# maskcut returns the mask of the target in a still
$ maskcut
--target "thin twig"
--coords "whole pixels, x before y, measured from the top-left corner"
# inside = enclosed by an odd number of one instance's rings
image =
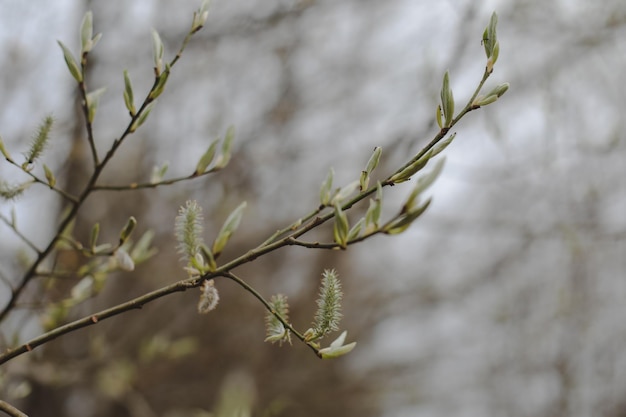
[[[0,411],[2,411],[8,415],[14,417],[28,417],[28,415],[24,413],[15,407],[4,401],[0,400]]]
[[[17,229],[16,225],[0,213],[0,220],[13,230],[14,233],[26,244],[33,250],[37,253],[41,253],[41,250],[29,239]]]

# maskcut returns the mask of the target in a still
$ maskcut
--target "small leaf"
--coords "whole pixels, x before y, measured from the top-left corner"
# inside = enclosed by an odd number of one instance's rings
[[[127,220],[127,222],[124,227],[120,233],[120,237],[119,244],[120,245],[124,244],[127,241],[131,234],[134,230],[137,224],[137,223],[136,219],[132,216]]]
[[[428,162],[434,153],[432,147],[429,151],[417,160],[399,172],[395,173],[389,180],[396,184],[401,183],[407,181],[416,173],[425,167]]]
[[[333,231],[334,235],[334,241],[340,245],[344,249],[347,245],[348,239],[349,225],[348,221],[347,216],[342,210],[340,204],[335,204],[335,219]]]
[[[63,51],[65,61],[71,74],[75,80],[80,84],[83,80],[82,72],[76,62],[71,52],[61,41],[57,41]]]
[[[442,113],[441,105],[439,105],[437,106],[436,115],[436,120],[439,127],[441,129],[443,128]]]
[[[342,203],[356,191],[359,189],[360,184],[359,180],[356,180],[343,187],[335,193],[330,202],[330,205],[334,205]]]
[[[375,199],[370,199],[370,204],[367,211],[365,216],[365,220],[366,228],[365,233],[370,233],[378,229],[379,225],[379,221],[381,213],[382,199],[382,187],[379,181],[377,184],[377,191]]]
[[[132,84],[127,70],[124,70],[124,81],[125,87],[123,95],[125,104],[132,118],[136,113],[136,109],[134,103],[134,97],[133,93]]]
[[[438,160],[431,172],[418,179],[416,183],[414,188],[402,208],[401,213],[402,214],[410,212],[414,209],[415,204],[419,195],[429,187],[437,178],[440,174],[443,168],[445,162],[445,158]]]
[[[163,65],[164,46],[158,33],[154,28],[151,32],[152,33],[153,49],[154,65],[155,75],[158,77],[161,73]]]
[[[104,87],[91,92],[86,95],[86,101],[88,109],[88,120],[91,124],[95,117],[100,98],[107,89]]]
[[[215,162],[214,170],[218,170],[223,168],[227,165],[230,160],[231,156],[231,152],[232,142],[234,138],[235,132],[234,127],[230,126],[227,131],[222,145],[221,153],[218,157]]]
[[[152,90],[149,95],[149,99],[153,100],[157,98],[161,95],[164,90],[165,86],[170,74],[170,66],[166,62],[166,69],[158,77],[157,82],[155,86]]]
[[[417,219],[428,207],[430,205],[431,199],[428,199],[424,204],[413,211],[403,214],[399,216],[384,227],[384,233],[391,235],[399,234],[405,231],[411,225],[413,221]]]
[[[217,237],[216,238],[212,248],[212,252],[215,258],[217,258],[224,248],[232,235],[235,232],[239,225],[245,208],[247,204],[246,202],[242,202],[228,217],[224,223]]]
[[[155,165],[153,168],[151,176],[150,181],[151,184],[155,184],[161,182],[163,178],[169,167],[169,163],[166,161],[160,167]]]
[[[214,140],[210,145],[206,152],[202,155],[199,161],[198,161],[194,175],[199,175],[205,172],[207,168],[213,160],[219,140]]]
[[[456,135],[456,133],[454,133],[451,135],[446,139],[438,143],[432,150],[431,158],[437,155],[447,148],[447,147],[454,139]]]
[[[143,111],[139,117],[133,123],[130,129],[130,132],[133,132],[144,123],[151,111],[155,103],[153,102],[149,104],[148,104]]]
[[[331,167],[326,178],[323,182],[320,188],[320,201],[322,206],[326,206],[329,205],[331,197],[331,193],[334,175],[334,171]]]
[[[12,161],[12,159],[9,153],[5,147],[5,145],[1,137],[0,138],[0,153],[4,156],[6,160],[11,161]]]
[[[347,237],[347,241],[349,242],[355,239],[359,236],[364,224],[365,224],[365,218],[361,218],[350,230],[348,233]]]
[[[93,253],[94,252],[96,247],[99,235],[100,227],[99,223],[95,223],[92,228],[91,230],[90,237],[90,247]]]
[[[382,152],[382,148],[380,147],[375,147],[375,148],[370,158],[367,163],[365,171],[369,174],[371,174],[378,165],[379,163]]]
[[[192,22],[191,33],[195,33],[203,27],[208,17],[208,8],[210,1],[208,0],[203,0],[203,1],[198,11],[194,12],[193,20]]]
[[[91,11],[85,13],[82,21],[80,33],[81,33],[81,50],[82,54],[88,53],[92,49],[93,45],[92,39],[93,37],[93,15]]]
[[[452,91],[449,84],[449,73],[447,70],[444,75],[442,88],[441,92],[441,96],[443,115],[445,120],[444,127],[449,127],[453,119],[454,115],[454,109],[455,105]]]

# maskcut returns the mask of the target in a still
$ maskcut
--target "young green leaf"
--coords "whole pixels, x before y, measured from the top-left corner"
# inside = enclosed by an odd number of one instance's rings
[[[137,223],[136,219],[132,216],[127,220],[127,222],[121,231],[120,234],[119,244],[120,246],[126,242],[134,230],[137,224]]]
[[[91,92],[86,95],[86,101],[88,109],[88,119],[89,123],[93,123],[99,102],[99,100],[102,95],[107,89],[104,87]]]
[[[1,137],[0,138],[0,153],[4,156],[6,160],[11,161],[12,161],[12,159],[7,149],[6,148],[4,143]]]
[[[214,170],[222,169],[227,165],[230,160],[231,156],[231,152],[232,142],[234,138],[235,132],[234,127],[230,126],[227,131],[222,145],[221,154],[217,158],[214,166]]]
[[[159,77],[162,71],[163,63],[164,47],[160,37],[158,33],[155,29],[152,29],[153,52],[154,64],[155,76]]]
[[[333,182],[334,172],[333,168],[330,168],[329,172],[326,178],[323,182],[320,188],[320,202],[322,206],[326,206],[330,204],[332,186]]]
[[[224,248],[232,235],[237,229],[240,223],[245,208],[247,204],[246,202],[242,202],[228,217],[224,223],[217,237],[216,238],[212,247],[212,252],[215,258],[217,258]]]
[[[83,82],[83,77],[82,72],[73,56],[71,52],[61,41],[57,41],[62,49],[66,63],[71,74],[75,80],[79,83]]]
[[[335,204],[334,208],[335,212],[335,219],[333,231],[334,235],[334,241],[340,245],[343,248],[347,247],[348,240],[349,226],[348,220],[346,215],[341,208],[340,204]]]
[[[443,168],[445,162],[445,158],[443,158],[438,161],[433,169],[427,174],[419,178],[416,182],[415,186],[412,191],[402,208],[401,214],[412,212],[418,200],[418,196],[429,187],[437,178],[440,174]]]
[[[453,119],[454,115],[454,111],[455,105],[452,91],[450,87],[449,78],[449,71],[446,71],[444,75],[442,88],[441,91],[441,96],[443,115],[445,120],[444,123],[444,127],[449,127]]]
[[[163,178],[169,167],[169,163],[166,161],[160,166],[156,165],[153,167],[150,179],[150,184],[155,184],[161,182]]]
[[[149,104],[148,104],[140,115],[131,126],[130,130],[131,134],[133,132],[144,123],[148,116],[152,110],[155,103],[153,102]]]
[[[215,155],[217,146],[220,140],[218,139],[212,142],[207,150],[201,157],[197,164],[196,169],[193,175],[199,175],[205,172],[207,168],[213,160]]]
[[[50,169],[46,164],[43,164],[44,173],[49,186],[52,188],[56,185],[56,178],[53,173]]]
[[[191,30],[192,34],[200,30],[205,24],[208,17],[208,9],[210,2],[209,0],[203,0],[203,1],[199,9],[195,12],[194,12]]]
[[[132,118],[136,113],[136,109],[134,103],[134,97],[133,93],[132,84],[127,70],[124,70],[124,82],[125,86],[123,94],[125,104]]]
[[[395,173],[390,179],[390,181],[396,184],[401,183],[407,181],[416,173],[425,167],[428,162],[433,154],[433,149],[430,150],[416,161],[411,164],[399,172]]]
[[[430,205],[431,199],[428,199],[423,205],[418,207],[412,211],[400,215],[396,218],[383,227],[383,232],[390,235],[399,234],[405,231],[411,225],[413,221],[417,219],[428,207]]]

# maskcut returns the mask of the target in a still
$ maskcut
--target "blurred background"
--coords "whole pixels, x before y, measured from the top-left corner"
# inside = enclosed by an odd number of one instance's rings
[[[500,58],[486,88],[508,81],[512,88],[497,102],[467,116],[455,129],[459,134],[447,151],[444,172],[429,193],[434,199],[426,214],[401,236],[374,238],[340,253],[293,248],[267,256],[237,271],[266,297],[279,291],[289,296],[293,323],[300,329],[309,328],[321,273],[326,267],[338,270],[345,289],[343,328],[359,343],[349,356],[321,363],[302,343],[280,347],[264,343],[263,306],[231,282],[217,281],[221,304],[207,316],[196,314],[197,291],[177,294],[60,339],[5,365],[0,372],[1,397],[34,416],[205,416],[228,409],[229,404],[250,405],[254,416],[626,416],[626,142],[624,135],[626,52],[626,3],[573,1],[257,0],[213,0],[207,26],[193,38],[144,127],[128,139],[101,179],[103,185],[147,181],[153,166],[169,162],[171,177],[192,172],[200,154],[232,124],[237,130],[233,160],[223,172],[169,187],[137,192],[100,192],[90,197],[75,226],[76,235],[86,241],[93,223],[100,222],[104,239],[115,241],[128,216],[138,217],[138,234],[153,229],[158,255],[132,272],[111,275],[102,294],[74,309],[74,319],[186,277],[175,250],[173,223],[179,206],[195,198],[205,210],[206,238],[210,241],[229,212],[243,200],[249,201],[245,217],[224,257],[232,259],[318,206],[318,187],[333,166],[337,185],[357,179],[375,145],[383,147],[380,178],[407,160],[436,134],[435,114],[443,73],[448,69],[459,110],[480,80],[486,62],[480,38],[493,10],[499,13]],[[0,1],[0,135],[13,155],[25,150],[35,128],[48,113],[57,119],[51,145],[44,158],[68,190],[78,191],[92,168],[74,86],[56,39],[78,51],[78,28],[85,10],[94,10],[94,30],[104,36],[90,57],[88,88],[107,87],[94,125],[98,149],[104,154],[129,121],[122,97],[124,69],[128,69],[138,100],[152,85],[151,27],[159,31],[171,60],[185,35],[200,0]],[[15,208],[20,231],[42,246],[52,235],[63,204],[43,188],[34,186],[16,202],[0,202],[0,211],[6,216]],[[2,349],[38,334],[45,281],[32,285],[18,312],[2,325]],[[4,303],[22,272],[19,259],[33,255],[8,227],[0,223],[0,299]],[[392,215],[411,188],[410,184],[385,190],[385,214]],[[0,181],[15,182],[26,178],[2,160]],[[331,239],[330,228],[316,236]]]

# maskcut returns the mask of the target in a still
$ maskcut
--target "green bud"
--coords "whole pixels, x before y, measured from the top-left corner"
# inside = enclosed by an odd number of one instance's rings
[[[227,131],[222,145],[221,154],[216,158],[214,169],[217,170],[224,168],[229,162],[231,157],[231,148],[235,133],[234,127],[230,126]]]
[[[93,15],[91,11],[87,11],[82,20],[81,29],[81,52],[83,55],[89,53],[95,46],[100,39],[102,35],[101,33],[97,34],[94,38],[93,33]]]
[[[161,182],[169,167],[169,163],[168,162],[164,162],[162,166],[154,166],[152,172],[150,180],[150,183],[153,184],[160,182]]]
[[[197,164],[196,169],[193,175],[199,175],[205,172],[210,163],[212,162],[215,155],[217,146],[219,142],[219,139],[212,142],[207,150],[201,157]]]
[[[154,28],[151,32],[152,34],[153,47],[154,67],[156,77],[160,76],[162,70],[163,64],[164,47],[160,37],[158,33]]]
[[[93,253],[95,250],[97,243],[98,238],[100,229],[100,227],[99,223],[95,223],[92,228],[91,230],[90,237],[90,247]]]
[[[137,224],[137,223],[136,219],[132,216],[131,216],[122,230],[120,234],[120,239],[119,244],[121,245],[125,243],[127,241],[131,234],[134,230]]]
[[[144,123],[147,118],[152,110],[155,102],[151,102],[153,103],[148,104],[143,111],[131,126],[130,130],[131,134],[133,132]]]
[[[442,114],[442,110],[441,105],[439,105],[437,106],[436,115],[436,120],[439,127],[441,130],[443,127]]]
[[[46,164],[43,164],[44,173],[50,187],[52,188],[54,187],[56,183],[56,179],[54,175],[50,169]]]
[[[401,214],[408,213],[413,211],[419,195],[429,187],[437,179],[441,172],[443,168],[445,162],[445,158],[438,160],[431,172],[419,178],[416,182],[415,186],[401,210]]]
[[[494,102],[497,101],[498,97],[497,95],[491,95],[486,97],[484,96],[479,96],[474,100],[473,105],[473,106],[478,107],[485,106]]]
[[[423,205],[418,207],[412,211],[400,215],[396,218],[387,224],[384,228],[384,233],[391,235],[398,234],[403,232],[411,225],[413,221],[417,219],[428,207],[430,205],[431,199],[428,199]]]
[[[334,241],[340,245],[343,248],[347,247],[349,229],[349,225],[348,221],[347,216],[339,204],[335,204],[335,214],[334,231],[333,229],[334,237]]]
[[[419,159],[411,164],[407,167],[393,175],[389,180],[396,184],[407,181],[416,173],[420,170],[424,168],[432,156],[433,154],[433,149],[431,149]]]
[[[236,230],[239,226],[245,208],[247,204],[246,202],[242,202],[228,217],[224,223],[220,231],[213,244],[212,251],[216,259],[222,251],[226,245],[231,236]]]
[[[66,63],[71,74],[75,80],[79,83],[83,82],[83,77],[82,72],[73,56],[71,52],[61,41],[57,41],[62,49]]]
[[[100,97],[106,90],[106,88],[101,88],[92,92],[91,92],[86,95],[86,102],[88,109],[88,119],[89,123],[93,123],[99,102]]]
[[[456,133],[451,134],[448,138],[444,140],[439,142],[433,149],[431,156],[431,158],[437,155],[447,148],[447,147],[454,139],[456,135]]]
[[[452,91],[449,84],[449,73],[447,70],[444,75],[442,88],[441,92],[441,96],[443,115],[445,120],[444,127],[449,127],[453,119],[454,115],[454,109],[455,105]]]
[[[0,153],[4,156],[6,160],[11,161],[12,161],[12,159],[9,153],[5,147],[4,143],[1,137],[0,138]]]
[[[330,204],[332,186],[333,182],[334,172],[333,168],[330,168],[329,172],[326,178],[323,182],[320,188],[320,199],[321,205],[326,206]]]
[[[349,231],[347,237],[347,241],[349,242],[357,238],[358,238],[365,223],[365,219],[363,216]]]
[[[208,0],[204,0],[201,5],[198,11],[194,12],[193,20],[191,29],[191,33],[195,33],[203,27],[208,17],[208,9],[210,1]]]
[[[130,78],[127,70],[124,70],[124,80],[125,88],[123,94],[125,104],[132,118],[136,113],[136,109],[134,103],[134,98],[132,86]]]
[[[149,99],[153,100],[157,98],[161,95],[164,90],[166,83],[170,74],[170,66],[166,63],[166,69],[158,77],[157,82],[155,86],[149,95]]]

